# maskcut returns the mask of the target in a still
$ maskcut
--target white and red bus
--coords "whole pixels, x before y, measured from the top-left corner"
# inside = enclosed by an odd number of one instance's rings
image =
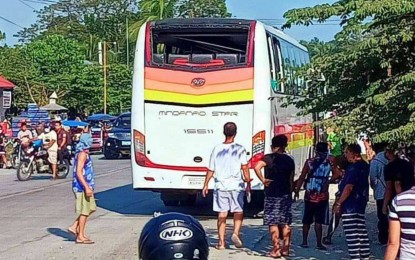
[[[166,205],[192,204],[202,187],[212,149],[217,144],[223,141],[223,125],[228,121],[236,122],[238,129],[236,141],[247,149],[251,167],[265,154],[270,152],[270,143],[273,135],[284,134],[289,138],[289,151],[295,158],[298,172],[308,156],[314,137],[311,116],[297,117],[298,110],[294,106],[282,107],[283,98],[288,95],[300,96],[306,85],[303,79],[296,76],[296,70],[310,61],[307,49],[281,31],[258,21],[231,19],[169,19],[160,21],[149,22],[141,28],[138,38],[135,57],[132,102],[132,169],[134,189],[145,189],[161,192],[161,197]],[[253,185],[254,191],[263,189],[261,183],[255,178]]]

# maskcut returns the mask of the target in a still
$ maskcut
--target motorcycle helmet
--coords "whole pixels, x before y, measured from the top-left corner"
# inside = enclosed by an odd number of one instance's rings
[[[204,260],[208,259],[209,247],[205,231],[199,222],[191,216],[179,213],[166,213],[153,218],[145,225],[140,235],[138,248],[139,250],[139,260],[177,260],[182,259],[189,260],[197,259]]]

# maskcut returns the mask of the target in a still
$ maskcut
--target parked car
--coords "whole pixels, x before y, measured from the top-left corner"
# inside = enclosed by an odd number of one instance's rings
[[[118,116],[114,123],[112,129],[108,133],[108,135],[105,141],[104,148],[104,155],[106,159],[118,159],[121,155],[121,157],[126,158],[130,157],[131,141],[131,113],[125,113]]]

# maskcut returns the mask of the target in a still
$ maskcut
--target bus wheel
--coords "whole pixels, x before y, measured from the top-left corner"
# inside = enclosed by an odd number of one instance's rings
[[[163,200],[164,205],[168,207],[173,207],[178,206],[180,201],[178,200]]]

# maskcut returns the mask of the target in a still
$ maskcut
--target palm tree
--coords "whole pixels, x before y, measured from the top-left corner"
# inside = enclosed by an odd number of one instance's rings
[[[140,20],[136,22],[130,26],[130,34],[132,39],[136,39],[139,31],[142,25],[149,21],[161,20],[166,18],[170,18],[174,17],[175,9],[176,3],[177,5],[178,0],[141,0],[139,3],[140,16]]]

